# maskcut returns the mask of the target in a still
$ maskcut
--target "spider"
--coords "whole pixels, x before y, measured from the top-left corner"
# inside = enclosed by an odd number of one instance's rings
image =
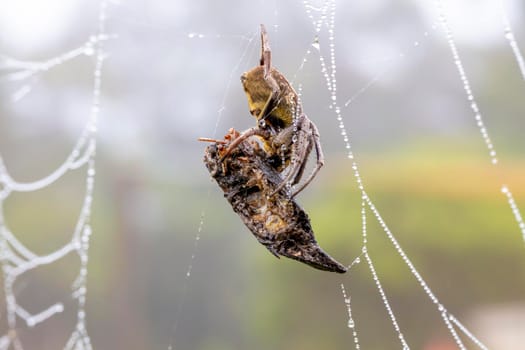
[[[304,172],[308,157],[314,147],[316,152],[316,165],[306,180],[301,184],[290,194],[292,198],[302,191],[314,178],[324,163],[324,157],[321,146],[319,133],[315,124],[303,113],[302,108],[298,95],[283,74],[273,67],[271,63],[271,52],[265,27],[261,23],[261,52],[260,65],[242,74],[241,81],[247,97],[250,112],[257,120],[257,125],[245,131],[231,143],[222,156],[222,160],[245,140],[252,136],[259,136],[262,141],[264,149],[273,162],[274,166],[283,176],[282,182],[276,187],[272,195],[280,191],[286,185],[293,186],[299,184]]]

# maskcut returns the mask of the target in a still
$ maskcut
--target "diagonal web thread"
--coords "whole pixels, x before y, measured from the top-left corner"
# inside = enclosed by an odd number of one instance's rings
[[[315,39],[312,45],[318,54],[322,73],[325,79],[327,88],[330,93],[330,107],[335,113],[347,153],[347,158],[351,161],[354,177],[360,191],[362,199],[363,241],[362,255],[365,259],[382,300],[391,320],[392,325],[397,334],[403,349],[408,350],[409,346],[404,337],[393,310],[389,303],[386,295],[367,249],[366,218],[366,211],[370,210],[401,258],[408,267],[411,273],[416,279],[425,293],[436,307],[456,344],[461,349],[467,349],[458,335],[458,330],[481,349],[487,349],[485,345],[480,341],[447,310],[430,288],[413,264],[381,216],[379,212],[366,192],[351,145],[349,134],[346,129],[337,97],[336,65],[335,52],[335,22],[336,0],[328,0],[320,7],[313,6],[310,1],[304,0],[303,4],[307,15],[311,21],[316,33]],[[496,155],[483,123],[479,110],[471,92],[469,83],[454,45],[453,40],[449,39],[462,80],[466,91],[472,103],[471,107],[476,113],[476,118],[481,131],[490,153],[493,163],[497,163]],[[322,53],[319,38],[319,33],[324,26],[328,32],[329,58],[325,59]],[[350,304],[346,302],[349,299],[343,285],[342,288],[343,295],[348,309]],[[440,20],[443,25],[444,17],[440,15]],[[360,257],[353,262],[359,263]]]
[[[464,90],[470,103],[471,108],[475,115],[476,122],[482,137],[489,151],[489,153],[493,165],[497,165],[498,161],[495,148],[489,136],[481,115],[478,105],[471,88],[470,82],[466,73],[454,39],[454,36],[447,19],[447,15],[445,9],[441,0],[436,0],[436,6],[438,10],[439,20],[443,29],[445,36],[453,57],[454,62],[463,85]],[[507,185],[501,185],[501,192],[505,195],[515,217],[516,221],[525,241],[525,224],[518,208],[513,198],[512,193]],[[508,35],[506,35],[511,43],[511,47],[517,47],[514,51],[517,60],[521,67],[523,63],[523,59],[515,41],[513,33],[507,18],[501,2],[501,12],[504,19],[505,30]]]
[[[59,302],[43,307],[39,313],[30,313],[19,302],[13,288],[14,284],[20,276],[40,266],[51,264],[70,254],[77,254],[80,259],[80,267],[76,278],[72,285],[72,297],[77,303],[76,325],[63,349],[87,350],[92,349],[90,338],[86,330],[85,311],[87,284],[87,270],[89,243],[92,231],[90,222],[95,176],[95,165],[97,125],[100,108],[101,76],[105,55],[103,48],[103,40],[107,39],[105,28],[107,2],[102,0],[99,5],[98,25],[97,34],[92,36],[80,47],[57,57],[41,62],[24,62],[0,55],[0,72],[8,71],[7,77],[14,81],[30,79],[40,73],[67,62],[81,55],[95,56],[95,63],[93,73],[93,86],[92,101],[88,120],[71,152],[62,165],[48,175],[36,181],[23,183],[12,178],[0,154],[0,261],[3,273],[3,286],[7,315],[8,331],[0,337],[0,350],[12,348],[24,349],[16,330],[24,327],[17,321],[21,320],[26,327],[33,328],[65,310],[64,304]],[[70,241],[63,246],[45,255],[38,255],[25,246],[8,227],[8,223],[4,215],[4,202],[12,193],[38,191],[61,179],[64,174],[85,167],[86,175],[86,184],[83,202]],[[23,96],[18,92],[13,99],[20,100]],[[25,88],[26,93],[30,93],[30,88]]]
[[[521,51],[519,47],[512,28],[508,17],[507,12],[503,3],[503,0],[497,0],[498,2],[501,20],[504,27],[504,35],[507,40],[514,55],[515,59],[517,63],[522,76],[523,80],[525,80],[525,60]]]
[[[92,35],[82,45],[71,50],[65,53],[45,61],[22,61],[0,53],[0,73],[2,73],[2,79],[15,83],[22,82],[24,83],[12,94],[11,98],[13,102],[17,102],[32,91],[32,86],[39,74],[51,70],[57,66],[64,64],[80,56],[93,56],[96,52],[96,47],[99,42],[114,38],[114,35],[100,34]]]
[[[210,196],[210,191],[209,188],[205,199],[205,203],[201,211],[198,227],[196,232],[189,262],[182,287],[182,296],[176,307],[173,324],[168,345],[168,350],[176,349],[176,336],[178,325],[184,306],[189,286],[195,260],[197,256],[199,243],[204,228],[204,224]],[[226,102],[234,76],[235,72],[237,72],[245,58],[249,53],[253,42],[256,37],[255,33],[249,36],[239,36],[238,39],[241,39],[241,54],[237,63],[230,72],[224,94],[223,94],[220,106],[217,111],[216,121],[212,133],[212,138],[216,137],[217,131],[225,110],[226,110]],[[205,38],[204,34],[192,32],[187,35],[189,39],[198,38]]]
[[[456,67],[464,89],[467,99],[474,114],[477,125],[488,150],[492,164],[496,165],[498,161],[495,148],[486,128],[480,109],[471,87],[470,81],[468,78],[456,44],[452,30],[449,25],[445,10],[441,0],[436,0],[436,6],[438,11],[439,21],[440,22],[453,58],[454,63]]]

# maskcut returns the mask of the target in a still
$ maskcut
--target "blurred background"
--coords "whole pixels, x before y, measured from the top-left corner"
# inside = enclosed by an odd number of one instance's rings
[[[171,1],[108,1],[106,28],[111,37],[103,43],[107,57],[102,73],[102,89],[88,282],[87,326],[94,349],[353,349],[353,341],[340,283],[345,283],[362,349],[400,349],[400,344],[365,261],[356,265],[344,276],[317,271],[296,262],[272,257],[243,225],[201,163],[205,144],[195,141],[200,136],[221,138],[231,126],[241,131],[254,125],[238,76],[259,62],[259,23],[267,24],[274,64],[301,90],[304,110],[319,128],[326,157],[325,167],[298,200],[308,213],[320,245],[339,261],[349,265],[361,252],[360,197],[320,65],[319,54],[311,45],[318,39],[322,56],[329,61],[329,44],[326,26],[318,37],[302,1]],[[523,238],[505,196],[500,191],[502,184],[509,185],[518,206],[525,211],[525,84],[505,35],[497,0],[443,1],[456,43],[487,128],[498,153],[499,165],[493,166],[476,123],[432,1],[337,1],[335,32],[337,98],[366,189],[394,235],[441,302],[491,349],[521,349],[525,341],[525,249]],[[69,154],[89,117],[95,56],[85,54],[22,81],[9,79],[7,68],[0,71],[0,153],[10,174],[19,181],[34,181],[54,171]],[[98,2],[83,0],[18,1],[0,2],[0,60],[45,61],[81,46],[97,31]],[[440,350],[457,348],[439,314],[371,214],[368,218],[369,251],[406,341],[413,349]],[[5,224],[35,253],[46,254],[69,241],[84,197],[85,171],[72,171],[53,185],[36,192],[11,194],[4,203]],[[30,272],[14,286],[19,301],[27,310],[40,310],[48,297],[66,304],[66,310],[34,328],[19,330],[26,349],[62,349],[74,326],[75,304],[71,299],[71,283],[80,266],[77,258],[68,258]],[[504,4],[519,47],[525,48],[525,6],[521,0],[505,0]],[[315,18],[322,1],[312,1]],[[0,326],[5,327],[5,309],[0,316]]]

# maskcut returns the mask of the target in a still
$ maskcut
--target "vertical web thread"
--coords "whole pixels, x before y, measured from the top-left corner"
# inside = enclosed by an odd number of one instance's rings
[[[0,261],[2,269],[8,331],[0,339],[0,350],[12,348],[19,350],[24,348],[16,331],[24,326],[33,328],[65,310],[64,303],[57,302],[37,313],[28,312],[18,301],[13,288],[14,284],[19,277],[40,266],[51,264],[71,253],[78,254],[80,261],[80,268],[72,287],[71,298],[77,302],[76,324],[64,348],[74,350],[92,350],[90,338],[87,332],[85,307],[86,303],[89,241],[92,232],[90,221],[95,179],[95,165],[97,125],[100,108],[101,80],[103,64],[105,56],[102,42],[108,38],[105,31],[106,13],[106,1],[102,0],[99,5],[97,33],[79,48],[44,62],[24,62],[10,59],[4,60],[4,64],[19,71],[7,76],[10,81],[23,81],[81,55],[91,56],[95,55],[95,63],[93,73],[92,101],[88,120],[73,149],[62,165],[47,176],[36,181],[27,183],[19,182],[12,178],[0,155]],[[46,187],[59,180],[67,172],[76,170],[82,167],[86,167],[86,184],[84,197],[78,219],[69,242],[52,252],[45,255],[37,255],[25,246],[8,227],[3,208],[4,202],[12,193],[37,191]],[[18,102],[23,96],[19,93],[14,93]],[[29,93],[31,88],[24,88],[25,93]],[[21,325],[18,320],[24,321]]]
[[[65,349],[75,350],[80,349],[84,350],[92,349],[91,343],[86,329],[85,318],[85,310],[87,283],[89,238],[91,234],[91,227],[88,222],[84,230],[84,234],[80,241],[80,249],[79,253],[81,260],[81,267],[79,275],[74,283],[73,288],[75,289],[74,296],[78,301],[77,326],[66,344]],[[100,109],[100,101],[102,78],[102,72],[105,56],[103,45],[103,41],[98,41],[95,48],[96,61],[93,76],[93,92],[89,131],[90,139],[93,149],[88,165],[86,185],[85,212],[87,222],[91,215],[92,200],[95,178],[95,161],[97,136],[98,120]],[[98,26],[98,30],[97,37],[102,38],[106,36],[106,28],[107,4],[106,0],[101,0],[99,5]]]
[[[409,346],[404,337],[375,269],[367,248],[366,219],[366,206],[370,209],[396,250],[431,301],[435,304],[445,324],[459,349],[466,349],[453,325],[459,323],[440,302],[408,257],[382,218],[379,212],[366,192],[351,146],[350,138],[343,121],[341,110],[337,101],[336,63],[335,56],[335,19],[336,7],[335,0],[327,0],[321,8],[315,8],[308,0],[304,0],[303,4],[307,15],[311,20],[316,32],[316,37],[312,46],[319,54],[321,68],[331,100],[329,107],[334,110],[347,152],[347,157],[351,162],[352,170],[363,200],[362,210],[363,226],[363,243],[362,254],[367,262],[373,278],[403,349],[408,350]],[[468,98],[475,115],[478,126],[486,144],[493,164],[497,164],[496,153],[483,122],[479,109],[473,95],[452,37],[452,33],[447,29],[447,38],[452,50],[456,65],[459,71]],[[323,26],[327,26],[330,55],[330,68],[322,54],[319,38],[319,34]],[[467,328],[462,325],[458,329],[470,339],[481,349],[487,349]],[[440,22],[448,29],[445,16],[440,16]],[[320,12],[320,19],[315,18],[314,11]],[[303,59],[300,70],[304,65],[307,59]],[[309,49],[308,54],[313,50]],[[357,258],[356,263],[361,259]]]
[[[347,295],[346,288],[345,290],[344,284],[341,283],[341,289],[343,296],[348,315],[348,320],[347,325],[349,329],[351,329],[353,337],[355,348],[357,350],[361,349],[360,345],[359,340],[356,329],[355,322],[352,315],[351,306],[351,299],[349,295]]]
[[[180,319],[187,295],[194,264],[197,254],[199,244],[204,227],[206,213],[210,196],[210,189],[208,189],[204,204],[200,215],[199,222],[190,259],[184,278],[180,300],[176,307],[173,324],[167,349],[170,350],[176,349],[176,336],[179,320]],[[230,72],[224,93],[222,97],[221,104],[217,111],[217,115],[214,127],[212,133],[212,138],[216,137],[217,131],[224,112],[227,98],[233,80],[234,74],[239,68],[250,50],[252,43],[256,36],[256,34],[252,34],[251,36],[247,37],[242,36],[241,39],[247,41],[245,46],[242,50],[240,57],[233,69]],[[200,34],[190,33],[188,38],[192,38],[196,35],[204,37],[204,35]]]
[[[347,153],[347,157],[351,162],[352,170],[363,200],[368,199],[358,166],[351,147],[350,136],[346,129],[337,97],[336,63],[335,48],[335,31],[336,1],[332,0],[326,1],[321,9],[317,10],[321,14],[319,20],[315,19],[313,12],[314,7],[306,0],[303,3],[308,16],[311,20],[314,26],[316,33],[316,39],[311,46],[318,52],[321,67],[321,71],[325,79],[327,88],[330,94],[330,103],[329,108],[334,110],[340,131]],[[405,340],[386,295],[382,287],[373,265],[372,260],[368,254],[366,246],[366,217],[363,209],[362,213],[363,219],[363,254],[367,262],[380,295],[403,348],[408,350],[409,346]],[[329,46],[329,66],[321,51],[321,45],[319,39],[319,35],[323,25],[327,27]]]
[[[497,165],[498,161],[496,155],[496,151],[489,136],[486,128],[483,122],[479,108],[471,89],[469,81],[464,69],[454,38],[453,33],[448,22],[445,9],[441,0],[436,0],[436,5],[438,10],[439,20],[444,32],[456,66],[466,94],[471,107],[475,115],[476,122],[485,143],[488,149],[492,164]],[[508,187],[504,185],[501,188],[501,192],[506,195],[508,203],[512,210],[519,228],[522,233],[525,243],[525,225],[519,210],[513,198],[512,193]],[[521,69],[523,63],[523,58],[518,48],[511,28],[501,2],[500,1],[501,11],[505,27],[506,36],[509,40]]]

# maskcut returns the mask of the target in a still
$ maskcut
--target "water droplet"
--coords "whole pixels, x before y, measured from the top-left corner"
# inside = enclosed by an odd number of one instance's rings
[[[84,54],[88,56],[92,56],[93,55],[95,51],[92,45],[89,44],[85,46],[84,50]]]
[[[318,51],[320,51],[320,44],[318,40],[318,39],[317,37],[313,43],[312,42],[312,47],[313,47]]]

